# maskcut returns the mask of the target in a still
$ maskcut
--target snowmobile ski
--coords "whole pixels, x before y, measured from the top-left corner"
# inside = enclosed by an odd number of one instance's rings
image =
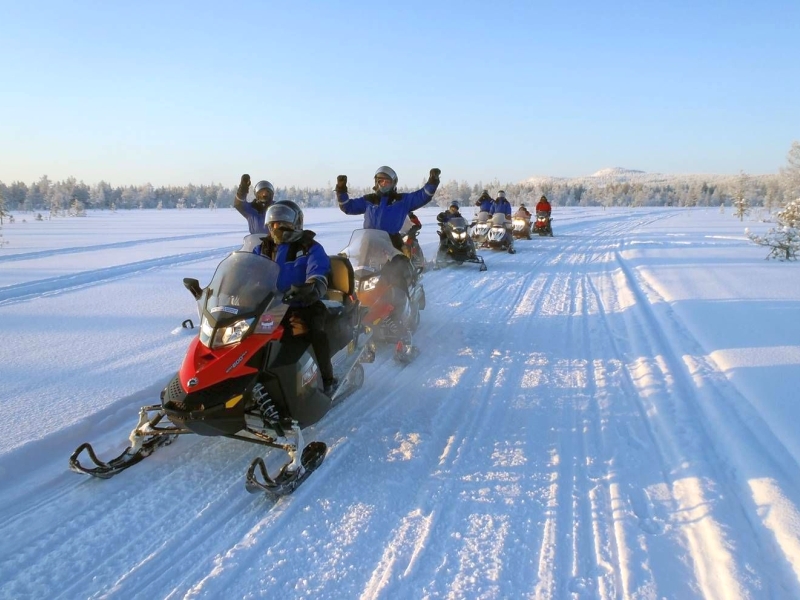
[[[86,474],[103,479],[107,479],[136,464],[151,454],[159,447],[169,445],[178,435],[167,435],[165,436],[156,436],[144,442],[138,450],[134,451],[129,446],[122,454],[107,462],[99,460],[91,444],[87,442],[78,447],[69,458],[69,466],[72,471]],[[95,467],[86,467],[79,462],[79,455],[85,450]]]
[[[326,443],[315,441],[305,446],[302,452],[300,468],[291,470],[292,461],[286,463],[275,478],[269,476],[263,458],[257,457],[251,463],[247,472],[245,485],[248,492],[253,493],[266,492],[275,496],[285,496],[291,493],[321,465],[324,460],[327,449]],[[260,472],[262,480],[257,477],[256,469]]]
[[[166,415],[159,405],[140,407],[139,421],[129,436],[131,445],[117,457],[107,462],[101,461],[97,456],[91,444],[87,442],[79,446],[71,455],[69,461],[69,467],[73,472],[86,474],[100,478],[107,479],[136,464],[162,446],[168,445],[174,441],[178,434],[191,432],[173,426],[163,427],[157,426]],[[81,464],[79,458],[85,449],[94,467],[87,467]],[[157,412],[153,418],[149,417],[149,412]]]

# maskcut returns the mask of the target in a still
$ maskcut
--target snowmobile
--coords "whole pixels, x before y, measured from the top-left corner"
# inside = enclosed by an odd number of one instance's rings
[[[486,246],[493,249],[499,249],[507,251],[510,255],[516,252],[513,245],[513,236],[510,230],[506,226],[506,218],[504,213],[495,213],[491,219],[491,227],[487,235]]]
[[[360,302],[369,309],[363,320],[373,334],[372,343],[367,352],[373,360],[377,343],[395,343],[394,360],[404,364],[411,362],[418,354],[418,349],[413,343],[412,335],[418,327],[420,320],[420,311],[425,308],[425,293],[418,274],[406,256],[394,247],[387,232],[373,229],[360,229],[354,231],[348,246],[339,253],[348,258],[353,265],[357,291]]]
[[[487,271],[483,257],[476,255],[475,244],[467,232],[469,223],[462,217],[454,217],[442,224],[443,243],[438,250],[435,262],[435,268],[441,268],[449,263],[462,264],[466,262],[476,263],[480,265],[480,271]]]
[[[515,215],[512,220],[512,234],[515,239],[524,239],[531,240],[531,225],[530,218]]]
[[[490,214],[485,211],[480,211],[476,217],[476,219],[472,224],[470,230],[470,236],[477,247],[486,247],[487,236],[491,227]]]
[[[536,216],[536,220],[534,224],[533,231],[540,236],[548,236],[552,237],[553,233],[551,224],[552,220],[548,211],[537,211]]]
[[[199,333],[191,342],[179,371],[161,393],[161,404],[141,407],[137,424],[130,434],[130,445],[121,455],[107,462],[100,461],[89,442],[79,446],[69,458],[72,471],[109,479],[184,434],[226,437],[284,450],[289,458],[274,478],[268,474],[263,458],[254,458],[246,474],[246,489],[251,492],[264,491],[276,496],[289,494],[323,462],[328,446],[320,441],[305,442],[301,431],[319,420],[334,406],[364,384],[364,369],[360,362],[371,336],[361,324],[364,311],[357,298],[352,267],[344,257],[332,256],[330,283],[324,303],[327,310],[326,323],[335,375],[340,383],[330,395],[325,395],[316,358],[306,336],[281,339],[285,328],[281,323],[288,307],[277,285],[280,266],[267,257],[251,252],[263,235],[247,235],[244,247],[223,259],[208,286],[202,290],[197,279],[184,279],[184,284],[197,300],[200,323]],[[85,450],[94,466],[84,466],[79,458]]]

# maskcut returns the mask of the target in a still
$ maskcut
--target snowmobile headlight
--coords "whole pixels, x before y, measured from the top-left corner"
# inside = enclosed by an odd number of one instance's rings
[[[466,232],[454,232],[454,238],[457,240],[462,240],[466,239],[467,235]]]
[[[513,225],[516,226],[523,227],[525,223],[524,220],[518,218],[513,220]]]
[[[210,348],[217,348],[233,344],[239,342],[248,330],[254,321],[253,317],[246,319],[242,319],[229,326],[220,328],[215,331],[204,318],[201,324],[200,341]]]
[[[374,289],[377,285],[380,278],[379,276],[373,276],[361,282],[361,291],[366,292]]]

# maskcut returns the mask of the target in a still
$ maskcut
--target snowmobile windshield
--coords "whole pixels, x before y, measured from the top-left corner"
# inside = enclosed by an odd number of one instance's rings
[[[244,315],[251,315],[257,311],[263,311],[267,304],[281,303],[281,295],[276,288],[280,267],[269,258],[249,252],[236,251],[232,253],[220,263],[208,287],[208,295],[204,310],[218,322],[240,318]]]
[[[456,217],[448,220],[447,225],[452,229],[457,232],[463,232],[467,230],[468,224],[466,220],[462,217]]]
[[[478,223],[487,223],[490,218],[490,214],[486,211],[483,211],[479,212],[476,219]]]
[[[374,229],[363,229],[354,231],[347,247],[340,252],[349,259],[353,267],[357,279],[366,274],[378,272],[388,262],[395,256],[402,253],[393,246],[387,232]]]

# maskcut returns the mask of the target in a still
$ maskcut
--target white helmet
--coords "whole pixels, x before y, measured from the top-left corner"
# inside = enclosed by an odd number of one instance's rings
[[[375,180],[375,190],[385,194],[390,192],[395,189],[398,181],[398,178],[394,170],[387,166],[381,166],[376,171],[374,176]],[[380,186],[377,180],[379,175],[382,175],[391,180],[391,184]]]

